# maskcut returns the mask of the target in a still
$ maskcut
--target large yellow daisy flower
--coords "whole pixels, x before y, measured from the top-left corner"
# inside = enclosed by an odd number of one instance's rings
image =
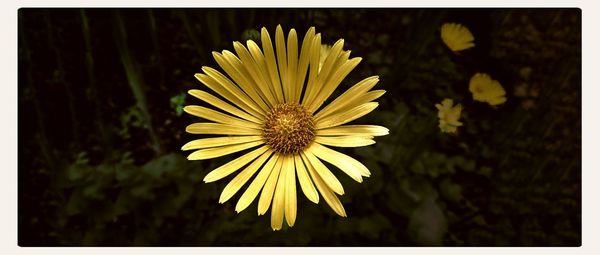
[[[336,177],[322,161],[330,163],[358,182],[362,182],[362,178],[370,176],[369,170],[361,163],[351,157],[326,147],[356,147],[374,144],[374,137],[388,134],[388,128],[371,125],[343,125],[369,113],[377,107],[378,103],[372,101],[383,95],[385,90],[370,91],[379,80],[376,75],[360,81],[323,108],[325,102],[342,81],[360,62],[362,58],[350,58],[350,51],[343,51],[344,40],[340,39],[332,46],[320,69],[321,37],[312,26],[305,35],[300,48],[295,30],[291,28],[286,41],[282,28],[278,25],[275,35],[275,48],[266,29],[262,27],[261,36],[262,50],[254,41],[248,40],[246,46],[238,42],[233,43],[236,54],[226,50],[221,53],[213,52],[213,57],[228,76],[210,67],[202,67],[203,72],[194,76],[221,98],[201,90],[190,90],[188,93],[222,111],[194,105],[183,108],[188,113],[209,121],[188,125],[186,131],[193,134],[222,135],[217,137],[194,140],[184,145],[182,150],[197,150],[188,156],[188,160],[200,160],[213,158],[253,148],[251,151],[212,171],[205,176],[204,182],[215,182],[243,168],[224,189],[220,197],[220,203],[226,202],[254,176],[252,181],[237,202],[235,209],[238,213],[248,207],[260,193],[258,204],[258,215],[265,214],[271,205],[271,225],[274,231],[281,229],[284,217],[290,227],[294,225],[297,212],[297,180],[304,195],[312,202],[319,203],[319,192],[324,200],[338,215],[346,217],[346,213],[337,195],[344,195],[344,189]]]

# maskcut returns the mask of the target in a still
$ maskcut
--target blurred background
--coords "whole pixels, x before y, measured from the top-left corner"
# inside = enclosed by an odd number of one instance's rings
[[[20,246],[531,246],[579,246],[581,242],[581,11],[577,9],[26,9],[19,9],[18,116],[18,241]],[[379,75],[381,80],[376,88],[387,90],[375,111],[355,122],[375,124],[390,128],[390,135],[376,138],[375,146],[340,150],[364,163],[373,174],[360,185],[333,167],[347,194],[340,197],[349,218],[337,217],[325,202],[315,205],[298,193],[298,218],[294,227],[275,232],[270,229],[270,215],[256,216],[256,202],[238,215],[234,208],[240,193],[224,204],[217,203],[221,191],[233,176],[209,185],[200,181],[211,170],[241,154],[201,161],[188,161],[180,146],[197,137],[184,132],[185,127],[198,119],[182,114],[182,106],[201,102],[185,94],[190,89],[204,88],[193,76],[204,65],[218,68],[210,52],[233,49],[232,41],[260,40],[259,29],[264,26],[273,34],[278,23],[287,31],[294,27],[301,38],[311,25],[321,32],[324,44],[345,38],[345,49],[364,60],[339,86],[337,95],[366,76]],[[495,108],[473,100],[467,85],[475,72],[486,72],[499,81],[507,92],[507,103]],[[440,39],[440,26],[446,22],[463,23],[474,34],[476,46],[457,55],[449,50]],[[462,126],[455,135],[439,132],[436,104],[448,97],[463,105]]]

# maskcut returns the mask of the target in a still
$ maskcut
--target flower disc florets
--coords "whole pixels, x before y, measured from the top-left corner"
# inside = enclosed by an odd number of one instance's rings
[[[303,150],[314,138],[314,124],[311,114],[301,105],[294,103],[284,103],[275,106],[267,116],[263,128],[263,137],[268,145],[279,154],[294,154]]]

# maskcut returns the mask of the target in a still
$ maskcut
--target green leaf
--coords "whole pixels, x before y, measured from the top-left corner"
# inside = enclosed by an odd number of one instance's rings
[[[160,157],[149,162],[145,164],[142,168],[143,171],[157,178],[167,172],[175,170],[178,168],[179,163],[182,159],[182,156],[172,153]]]

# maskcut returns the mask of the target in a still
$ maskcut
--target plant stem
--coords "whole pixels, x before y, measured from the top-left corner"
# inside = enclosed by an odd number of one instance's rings
[[[80,9],[80,14],[82,25],[82,33],[84,38],[85,44],[85,48],[86,66],[88,77],[88,83],[90,90],[90,101],[94,104],[95,116],[95,126],[97,126],[102,137],[102,140],[105,148],[109,148],[112,147],[111,139],[110,134],[107,129],[102,120],[102,116],[100,107],[97,101],[99,94],[95,79],[94,70],[94,64],[92,47],[91,42],[91,34],[88,20],[87,15],[84,9]]]
[[[161,154],[162,150],[159,139],[154,130],[151,119],[145,94],[142,87],[143,81],[141,76],[139,73],[139,68],[131,55],[127,45],[127,35],[124,23],[119,12],[115,11],[114,16],[117,30],[115,38],[118,49],[121,56],[121,60],[127,76],[128,82],[136,100],[137,106],[141,111],[144,123],[150,134],[152,143],[152,147],[156,154]]]

